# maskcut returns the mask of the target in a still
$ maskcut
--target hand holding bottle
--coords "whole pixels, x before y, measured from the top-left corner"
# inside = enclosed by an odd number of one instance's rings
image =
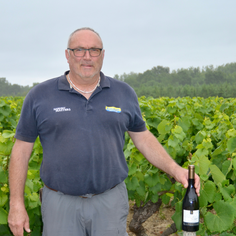
[[[189,184],[189,180],[188,182],[189,176],[188,176],[189,174],[188,169],[185,169],[179,166],[176,167],[179,167],[174,170],[175,175],[172,177],[174,177],[176,181],[180,182],[185,187],[183,188],[187,188]],[[199,176],[195,173],[194,174],[194,186],[196,190],[196,192],[199,198],[200,194],[200,180]]]
[[[182,212],[182,229],[187,232],[195,232],[199,230],[199,204],[198,197],[194,184],[195,180],[194,175],[195,177],[195,169],[194,165],[189,165],[188,172],[188,187],[183,201]]]

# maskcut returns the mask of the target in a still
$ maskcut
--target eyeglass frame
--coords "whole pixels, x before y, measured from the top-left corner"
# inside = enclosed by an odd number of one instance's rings
[[[78,48],[70,49],[72,48],[68,48],[66,49],[72,51],[74,56],[77,57],[84,57],[86,53],[86,51],[88,51],[91,58],[92,57],[99,57],[100,56],[103,49],[104,48],[91,48],[87,49],[83,48]],[[100,50],[100,54],[97,56],[92,56],[90,52],[90,50],[92,50],[93,49],[99,49]],[[84,50],[84,55],[82,56],[76,56],[74,52],[74,51],[78,49],[80,49]]]

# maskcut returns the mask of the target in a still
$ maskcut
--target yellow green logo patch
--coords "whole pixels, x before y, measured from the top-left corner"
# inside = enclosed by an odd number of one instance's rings
[[[121,113],[121,108],[113,107],[114,106],[111,107],[107,106],[105,107],[106,111],[111,112]]]

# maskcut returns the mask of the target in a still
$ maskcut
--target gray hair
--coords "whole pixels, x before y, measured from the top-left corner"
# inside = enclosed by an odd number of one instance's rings
[[[94,30],[91,28],[87,27],[83,27],[83,28],[76,29],[75,31],[70,34],[68,41],[67,47],[69,47],[71,40],[72,37],[76,32],[84,30],[88,30],[93,32],[100,38],[102,45],[103,48],[103,43],[101,38],[99,34]]]

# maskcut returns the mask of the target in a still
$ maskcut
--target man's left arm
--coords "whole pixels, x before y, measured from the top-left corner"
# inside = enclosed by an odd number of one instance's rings
[[[176,163],[169,155],[153,134],[150,131],[146,130],[147,131],[139,132],[132,132],[128,131],[128,133],[132,140],[134,144],[138,149],[150,163],[168,174],[175,178],[175,180],[183,184],[183,185],[186,189],[188,185],[188,170],[183,168]],[[197,194],[200,195],[200,180],[199,176],[195,174],[195,186]]]

